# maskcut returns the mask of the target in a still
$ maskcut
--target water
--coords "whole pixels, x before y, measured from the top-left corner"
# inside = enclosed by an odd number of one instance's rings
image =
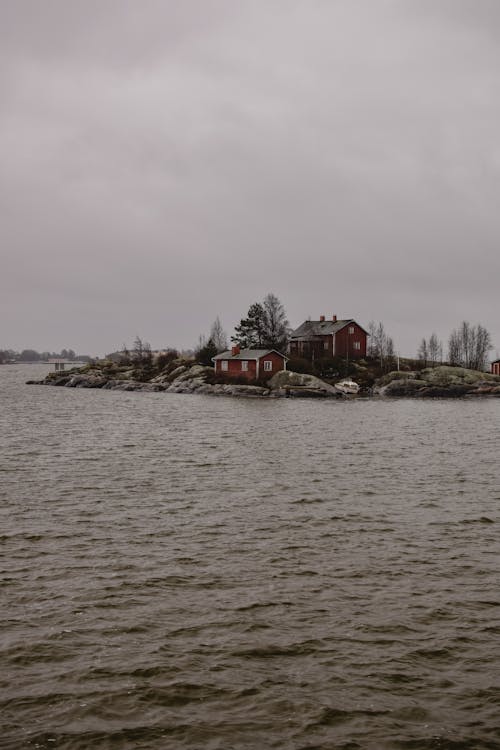
[[[0,553],[1,557],[0,748],[239,750],[277,748],[301,750],[413,748],[500,748],[500,487],[498,461],[500,400],[423,401],[265,401],[183,395],[80,390],[23,385],[26,379],[41,376],[44,368],[0,366]]]

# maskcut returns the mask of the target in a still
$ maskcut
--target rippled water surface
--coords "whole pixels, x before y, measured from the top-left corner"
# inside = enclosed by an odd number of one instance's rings
[[[1,557],[0,748],[240,750],[264,749],[500,748],[500,474],[498,464],[500,400],[420,401],[267,401],[222,397],[81,390],[23,385],[28,378],[41,376],[43,367],[0,366],[0,553]]]

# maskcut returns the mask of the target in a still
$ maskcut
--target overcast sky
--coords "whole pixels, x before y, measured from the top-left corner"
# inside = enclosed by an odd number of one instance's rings
[[[321,314],[355,318],[362,325],[381,320],[402,355],[414,356],[421,338],[435,332],[444,340],[463,319],[482,324],[492,332],[496,352],[500,349],[499,290],[500,268],[500,2],[494,0],[7,0],[0,1],[0,348],[72,349],[93,354],[110,352],[139,335],[156,347],[193,347],[218,314],[229,335],[250,304],[272,291],[283,301],[292,326]]]

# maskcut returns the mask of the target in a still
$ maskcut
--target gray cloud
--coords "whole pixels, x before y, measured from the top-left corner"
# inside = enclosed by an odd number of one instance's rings
[[[109,351],[138,333],[155,345],[191,346],[218,314],[228,329],[267,291],[274,290],[285,304],[292,324],[322,313],[383,321],[403,354],[414,355],[420,338],[435,330],[443,338],[464,318],[487,325],[500,348],[500,327],[494,313],[500,264],[498,253],[499,104],[496,90],[500,54],[495,23],[496,4],[488,2],[427,2],[379,0],[240,2],[20,2],[0,9],[0,126],[2,261],[0,292],[3,346],[49,348],[68,346],[99,352]]]

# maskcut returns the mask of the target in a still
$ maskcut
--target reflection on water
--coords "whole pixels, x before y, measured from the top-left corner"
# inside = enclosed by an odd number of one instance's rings
[[[197,749],[304,748],[500,748],[498,659],[500,627],[499,561],[500,487],[497,454],[500,401],[267,401],[182,395],[78,390],[23,385],[40,368],[0,367],[0,496],[2,588],[2,633],[0,657],[2,748],[181,748]]]

